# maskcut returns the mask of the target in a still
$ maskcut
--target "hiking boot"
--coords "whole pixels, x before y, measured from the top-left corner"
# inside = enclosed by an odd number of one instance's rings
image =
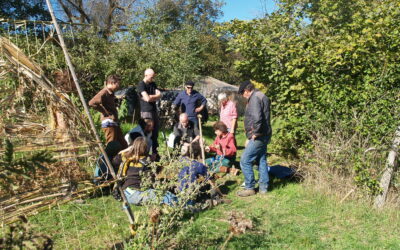
[[[221,199],[222,203],[225,204],[231,204],[232,202],[232,200],[228,199]]]
[[[259,192],[260,195],[263,195],[267,194],[267,190],[265,189],[260,189]]]
[[[255,195],[255,193],[254,189],[244,189],[239,191],[238,190],[237,195],[241,197],[245,197]]]

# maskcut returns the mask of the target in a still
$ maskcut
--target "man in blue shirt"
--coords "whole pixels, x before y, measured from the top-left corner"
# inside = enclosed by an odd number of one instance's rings
[[[185,90],[179,93],[174,101],[172,105],[173,105],[174,110],[176,107],[181,107],[181,112],[183,113],[187,113],[189,120],[192,121],[198,128],[198,123],[197,114],[201,112],[206,106],[207,102],[206,98],[203,96],[198,92],[194,90],[193,91],[194,83],[195,82],[190,81],[185,83]]]

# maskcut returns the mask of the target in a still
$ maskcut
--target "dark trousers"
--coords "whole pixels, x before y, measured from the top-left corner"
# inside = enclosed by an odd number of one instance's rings
[[[160,124],[159,117],[157,113],[158,112],[152,111],[154,112],[141,112],[141,118],[146,119],[146,118],[154,120],[153,121],[154,125],[154,129],[152,132],[152,153],[158,153],[158,147],[159,145],[158,140],[158,136]]]

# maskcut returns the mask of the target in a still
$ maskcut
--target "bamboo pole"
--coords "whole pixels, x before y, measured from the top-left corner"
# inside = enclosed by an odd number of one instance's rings
[[[200,114],[198,115],[197,116],[199,124],[200,138],[200,145],[202,158],[202,162],[205,166],[205,157],[204,144],[202,131],[202,127],[201,120],[202,116]]]
[[[34,215],[49,209],[57,205],[61,205],[77,199],[83,198],[98,189],[108,186],[118,181],[114,180],[112,181],[106,182],[100,185],[96,186],[89,187],[82,190],[71,193],[69,197],[65,198],[58,198],[50,200],[40,201],[40,202],[14,211],[2,216],[2,219],[5,224],[10,224],[19,220],[19,215],[24,215],[28,216],[30,215]]]
[[[56,19],[52,5],[50,0],[46,0],[47,5],[49,9],[49,12],[52,18],[53,23],[57,32],[64,55],[72,77],[76,86],[78,93],[86,114],[89,120],[90,125],[93,132],[98,143],[100,150],[104,156],[107,166],[110,172],[114,179],[116,179],[116,175],[111,163],[110,159],[106,153],[104,148],[100,141],[100,138],[95,128],[95,126],[88,107],[84,97],[72,63],[68,52],[63,38],[62,33]],[[134,217],[129,204],[119,182],[116,182],[118,188],[120,193],[123,200],[123,208],[127,215],[130,223],[130,229],[132,234],[134,234],[133,229],[134,221]]]

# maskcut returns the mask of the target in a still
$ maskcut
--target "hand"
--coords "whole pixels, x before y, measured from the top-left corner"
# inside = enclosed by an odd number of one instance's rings
[[[105,118],[108,118],[114,121],[115,121],[115,116],[112,114],[109,115]]]
[[[201,112],[203,108],[201,107],[199,107],[195,109],[196,114],[197,113]]]
[[[222,149],[221,148],[221,147],[222,146],[218,145],[213,146],[218,150]]]
[[[210,147],[208,146],[206,146],[205,149],[206,152],[210,152]]]
[[[256,135],[252,135],[251,139],[254,140],[258,137]]]

